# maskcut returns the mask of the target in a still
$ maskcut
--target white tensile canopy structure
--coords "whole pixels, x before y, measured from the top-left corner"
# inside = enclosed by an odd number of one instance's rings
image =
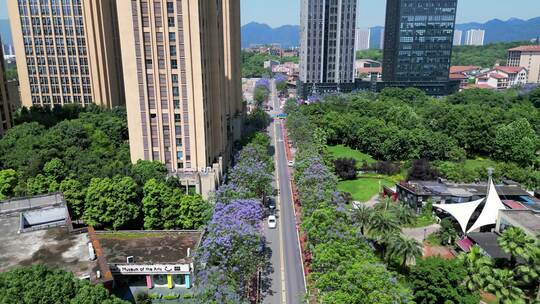
[[[435,204],[432,206],[442,209],[450,214],[456,219],[460,226],[463,232],[466,232],[467,225],[472,215],[477,208],[485,199],[481,199],[476,201],[464,203],[452,204]]]
[[[486,198],[468,203],[448,204],[435,204],[434,207],[442,209],[452,215],[458,222],[463,232],[471,232],[483,226],[495,224],[497,219],[499,210],[504,210],[506,208],[500,199],[492,180],[490,179],[488,186],[488,193]],[[472,215],[479,205],[485,201],[485,204],[480,215],[471,228],[467,230],[467,225],[470,220]]]

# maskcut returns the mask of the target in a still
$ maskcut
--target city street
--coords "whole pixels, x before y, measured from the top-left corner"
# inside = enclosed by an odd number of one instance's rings
[[[275,186],[279,193],[276,199],[278,224],[277,229],[268,229],[265,226],[265,234],[272,250],[272,263],[274,267],[274,272],[272,276],[272,289],[273,295],[267,297],[263,302],[271,304],[285,303],[289,304],[302,303],[305,295],[305,284],[299,244],[292,198],[289,169],[285,149],[285,144],[283,139],[282,120],[275,118],[273,123],[269,127],[268,132],[275,147],[275,154],[274,154],[276,170]],[[272,82],[271,94],[269,103],[273,109],[269,114],[277,114],[281,112],[279,99],[278,99],[274,82]]]

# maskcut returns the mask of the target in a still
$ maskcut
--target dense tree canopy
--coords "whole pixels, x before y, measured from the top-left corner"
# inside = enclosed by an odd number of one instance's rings
[[[528,95],[518,95],[516,91],[499,92],[475,89],[457,93],[441,99],[433,99],[416,89],[410,88],[406,89],[388,88],[377,95],[369,93],[332,95],[327,96],[321,101],[299,108],[305,119],[309,119],[313,124],[312,128],[320,129],[328,144],[342,144],[368,154],[382,161],[410,161],[416,159],[424,159],[430,161],[436,167],[443,177],[457,181],[469,182],[487,177],[485,167],[472,167],[465,165],[465,159],[489,158],[495,161],[489,165],[496,168],[496,178],[504,177],[515,180],[531,188],[540,187],[540,174],[535,170],[540,164],[537,152],[540,148],[540,111],[531,102],[535,95],[534,91]],[[296,129],[300,137],[312,136],[303,120]]]
[[[531,42],[502,42],[500,43],[495,43],[482,46],[454,46],[452,52],[452,65],[473,65],[488,68],[493,67],[498,62],[502,65],[506,64],[507,56],[507,50],[516,46],[529,44]]]
[[[364,232],[374,225],[360,229],[361,233],[353,222],[343,199],[336,190],[337,180],[325,163],[322,156],[325,152],[326,135],[324,131],[316,126],[303,112],[295,101],[289,100],[284,108],[288,116],[286,123],[290,138],[294,140],[297,147],[294,178],[298,191],[299,199],[302,205],[302,230],[306,237],[311,256],[313,286],[320,302],[341,304],[380,303],[408,303],[410,299],[410,291],[397,282],[392,272],[388,271],[375,255],[371,248],[367,245]],[[381,222],[388,223],[387,218],[381,218]],[[339,123],[339,119],[333,122]]]
[[[414,295],[415,303],[424,304],[449,303],[478,304],[480,299],[478,295],[473,295],[467,291],[465,287],[461,284],[466,272],[462,265],[457,260],[445,260],[437,257],[433,257],[418,261],[417,266],[412,268],[408,278],[412,285]]]
[[[93,286],[87,282],[75,278],[72,273],[48,268],[42,265],[37,266],[25,267],[16,268],[6,272],[0,273],[0,303],[21,304],[50,303],[92,304],[125,304],[129,303],[109,295],[108,291],[101,285]]]

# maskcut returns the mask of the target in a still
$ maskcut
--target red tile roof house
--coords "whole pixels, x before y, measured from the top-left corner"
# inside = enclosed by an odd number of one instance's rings
[[[528,71],[523,67],[496,66],[491,70],[477,77],[476,82],[477,87],[482,87],[487,88],[489,85],[489,88],[501,90],[526,84],[528,77]]]
[[[450,69],[450,74],[462,74],[469,77],[475,76],[481,73],[482,67],[469,65],[470,66],[451,66]]]

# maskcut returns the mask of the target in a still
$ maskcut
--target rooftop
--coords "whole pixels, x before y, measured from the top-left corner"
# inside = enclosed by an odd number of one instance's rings
[[[364,73],[368,74],[373,73],[382,73],[382,67],[363,67],[358,69],[359,73]]]
[[[518,223],[522,227],[526,229],[530,232],[535,236],[540,235],[540,212],[536,212],[531,210],[500,210],[501,216],[504,216]]]
[[[477,70],[479,70],[482,68],[479,66],[474,66],[471,65],[467,66],[451,66],[450,69],[450,73],[460,73]]]
[[[514,74],[518,73],[526,68],[522,67],[518,67],[502,66],[497,66],[499,67],[495,67],[494,70],[501,71],[508,74]]]
[[[510,255],[504,252],[499,246],[497,242],[498,235],[494,233],[490,232],[484,232],[486,233],[479,232],[473,233],[468,233],[467,237],[484,250],[491,258],[496,259],[510,259]]]
[[[88,249],[87,244],[89,240],[86,234],[70,234],[66,226],[38,230],[27,232],[19,233],[21,213],[12,213],[8,214],[0,215],[0,258],[0,272],[5,271],[13,267],[21,265],[43,264],[54,267],[58,267],[71,272],[80,277],[88,275],[89,271],[93,266],[89,259]],[[46,207],[40,210],[43,214],[47,215],[56,214],[57,211],[50,211],[52,207]]]
[[[452,183],[441,181],[410,181],[400,183],[399,185],[418,195],[437,195],[463,197],[470,197],[475,196],[482,197],[486,196],[487,184],[485,183],[464,184],[456,183]],[[529,193],[518,186],[514,185],[506,185],[496,185],[496,192],[500,195],[502,200],[513,199],[521,202],[525,201],[532,205],[540,203],[536,198],[530,196]]]
[[[459,79],[463,80],[464,79],[468,79],[468,77],[461,73],[450,73],[449,76],[450,79]]]
[[[508,50],[510,51],[514,51],[531,52],[540,52],[540,45],[529,45],[527,46],[521,46],[510,49]]]
[[[103,250],[104,256],[109,264],[125,264],[128,257],[132,256],[134,259],[133,263],[148,264],[188,263],[192,261],[188,254],[188,248],[192,251],[198,248],[203,235],[203,231],[129,231],[113,232],[97,231],[96,236]]]

